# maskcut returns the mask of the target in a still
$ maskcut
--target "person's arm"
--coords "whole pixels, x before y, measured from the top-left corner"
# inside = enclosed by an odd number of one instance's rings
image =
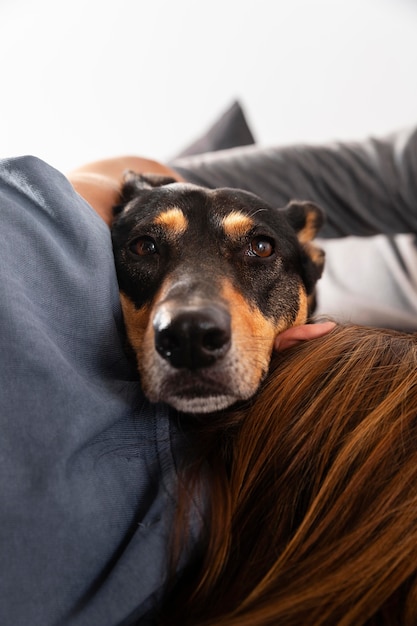
[[[98,161],[86,164],[68,173],[67,177],[76,191],[89,203],[109,226],[112,220],[112,208],[121,200],[119,195],[124,173],[129,169],[139,173],[151,173],[168,175],[182,181],[181,176],[166,165],[150,159],[133,156],[123,156]]]
[[[314,146],[266,147],[252,146],[175,160],[170,163],[171,167],[191,182],[212,187],[227,186],[244,188],[255,193],[277,207],[284,206],[292,199],[307,199],[320,204],[327,214],[327,222],[320,233],[321,237],[338,237],[352,235],[366,236],[381,233],[417,233],[417,128],[393,134],[383,139],[368,139],[361,142],[343,142]]]

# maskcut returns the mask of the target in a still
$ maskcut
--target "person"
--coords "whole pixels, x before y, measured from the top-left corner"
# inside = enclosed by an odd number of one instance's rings
[[[102,217],[117,197],[118,181],[109,176],[107,166],[92,167],[70,179],[34,156],[0,160],[0,373],[2,384],[0,396],[1,435],[0,440],[0,550],[2,569],[0,580],[0,623],[5,626],[56,626],[117,626],[137,623],[150,624],[166,590],[171,527],[175,516],[178,474],[177,469],[183,454],[184,434],[166,405],[151,405],[141,391],[137,373],[127,356],[109,229]],[[199,519],[196,514],[194,535],[184,550],[179,572],[193,551],[199,534]],[[163,166],[147,160],[135,160],[135,167],[160,171]],[[127,164],[117,159],[118,176]]]
[[[317,626],[415,626],[417,615],[417,335],[386,330],[348,325],[335,327],[329,334],[275,355],[268,380],[256,398],[223,421],[198,429],[194,438],[194,468],[184,467],[183,497],[190,493],[187,486],[200,479],[202,456],[207,469],[203,477],[209,484],[211,513],[199,566],[190,569],[185,586],[176,588],[161,624],[203,626],[300,626],[308,623]]]
[[[166,406],[148,404],[141,391],[136,373],[125,353],[123,328],[108,225],[123,170],[130,166],[143,172],[167,170],[165,165],[134,157],[111,159],[86,166],[66,176],[33,156],[0,161],[0,207],[3,221],[0,233],[1,344],[0,445],[0,489],[2,496],[0,543],[3,571],[0,580],[0,623],[15,626],[68,624],[72,626],[123,626],[154,623],[167,592],[167,576],[172,527],[177,517],[178,471],[189,442],[189,434]],[[206,502],[204,497],[191,506],[192,525],[177,564],[179,575],[198,551]],[[277,338],[277,349],[330,331],[333,325],[308,324]],[[308,197],[305,181],[297,175],[290,191],[291,154],[285,154],[287,172],[282,171],[282,183],[295,197]],[[187,178],[179,164],[171,163],[168,170]],[[346,212],[344,198],[335,214]],[[236,184],[231,168],[228,185]],[[392,228],[397,231],[398,223],[393,219]],[[197,158],[194,173],[201,167]],[[281,178],[277,171],[274,184]]]

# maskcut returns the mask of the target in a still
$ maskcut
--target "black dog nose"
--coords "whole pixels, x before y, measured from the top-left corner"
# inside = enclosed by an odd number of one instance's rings
[[[175,315],[171,315],[168,324],[163,323],[164,314],[157,316],[154,326],[155,332],[155,347],[159,354],[175,368],[197,369],[212,365],[226,354],[230,347],[231,341],[231,322],[229,313],[223,308],[215,306],[207,306],[203,308],[189,308],[178,311]]]

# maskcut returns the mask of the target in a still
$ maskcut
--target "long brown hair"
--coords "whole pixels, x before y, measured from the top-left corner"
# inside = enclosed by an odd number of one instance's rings
[[[212,474],[211,515],[205,552],[198,573],[193,572],[192,582],[169,609],[169,624],[216,626],[359,626],[363,625],[410,626],[417,624],[417,337],[389,331],[349,326],[338,327],[328,335],[274,357],[269,378],[252,404],[230,416],[230,425],[222,423],[204,451]]]

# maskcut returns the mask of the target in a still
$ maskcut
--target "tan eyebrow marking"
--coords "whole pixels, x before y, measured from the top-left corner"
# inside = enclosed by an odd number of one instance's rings
[[[239,238],[244,236],[255,225],[251,217],[239,211],[233,211],[221,219],[221,225],[227,235],[233,238]]]
[[[186,217],[181,209],[176,207],[174,207],[165,211],[164,211],[154,218],[153,223],[160,225],[166,228],[172,235],[176,236],[180,235],[184,233],[188,226],[188,222]]]

